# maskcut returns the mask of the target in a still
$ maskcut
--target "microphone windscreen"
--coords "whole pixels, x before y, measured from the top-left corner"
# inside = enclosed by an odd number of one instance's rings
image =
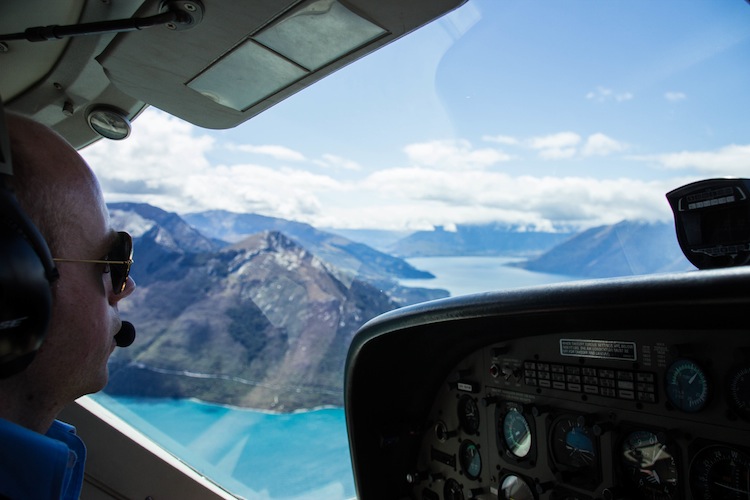
[[[123,320],[120,331],[115,335],[115,339],[117,346],[122,347],[127,347],[131,345],[134,341],[136,336],[136,331],[134,325],[131,323]]]

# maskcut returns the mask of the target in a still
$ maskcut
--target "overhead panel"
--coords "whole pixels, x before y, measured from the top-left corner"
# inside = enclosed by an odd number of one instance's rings
[[[464,0],[353,0],[260,1],[206,0],[199,7],[204,11],[201,22],[188,30],[181,31],[162,27],[119,34],[97,59],[111,82],[123,92],[201,127],[221,129],[234,127],[334,71],[459,6]],[[159,3],[148,2],[137,16],[149,16],[159,12]]]

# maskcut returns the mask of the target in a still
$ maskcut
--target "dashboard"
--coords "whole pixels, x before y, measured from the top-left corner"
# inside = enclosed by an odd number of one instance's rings
[[[355,339],[347,363],[346,400],[347,421],[358,498],[433,500],[490,499],[750,499],[750,308],[750,269],[738,269],[582,282],[440,300],[387,313],[364,326]]]

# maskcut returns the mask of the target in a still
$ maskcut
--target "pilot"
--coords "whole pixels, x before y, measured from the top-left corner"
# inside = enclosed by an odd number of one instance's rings
[[[8,113],[7,120],[13,164],[12,185],[20,204],[46,240],[59,272],[59,278],[51,284],[52,308],[46,338],[33,360],[22,372],[0,379],[0,498],[78,498],[81,491],[86,448],[73,427],[55,419],[61,410],[80,396],[100,391],[108,381],[107,362],[116,345],[115,336],[121,327],[117,304],[133,292],[136,283],[128,276],[129,266],[116,269],[101,261],[132,249],[132,241],[127,233],[118,233],[112,227],[99,183],[89,167],[76,151],[60,136],[48,128],[24,117]],[[116,248],[129,244],[129,250]]]

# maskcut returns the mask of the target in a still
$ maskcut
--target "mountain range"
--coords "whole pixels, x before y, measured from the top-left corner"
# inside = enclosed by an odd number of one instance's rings
[[[118,203],[109,205],[113,225],[134,235],[135,258],[132,274],[137,284],[136,292],[119,306],[124,317],[137,325],[137,341],[127,349],[118,349],[110,361],[110,381],[105,391],[111,394],[145,397],[193,397],[212,402],[281,411],[342,403],[343,370],[347,350],[354,333],[367,319],[405,304],[447,296],[444,290],[414,289],[398,286],[396,276],[429,276],[398,259],[337,236],[323,234],[295,224],[291,226],[304,234],[308,249],[295,238],[299,234],[287,227],[292,236],[267,227],[232,243],[202,233],[179,216],[145,204]],[[359,260],[372,257],[369,264]],[[322,259],[317,252],[334,262]]]
[[[333,264],[341,270],[353,273],[369,281],[391,280],[395,278],[408,279],[428,279],[434,277],[431,273],[418,270],[402,259],[374,249],[369,246],[333,233],[319,230],[308,224],[254,214],[241,214],[218,210],[183,215],[184,220],[203,234],[221,242],[236,242],[252,234],[263,231],[278,231],[287,235],[325,261]]]
[[[577,234],[540,255],[515,265],[533,271],[560,274],[590,278],[599,278],[696,270],[680,250],[673,224],[624,221],[617,224],[593,228]]]
[[[343,404],[343,372],[347,350],[356,331],[370,318],[403,305],[448,296],[447,290],[402,287],[397,280],[418,277],[429,283],[429,272],[416,269],[401,257],[428,255],[464,255],[471,246],[475,255],[526,255],[531,257],[519,265],[531,270],[586,277],[613,276],[686,269],[690,266],[680,252],[670,226],[629,222],[593,229],[576,235],[524,233],[500,225],[460,226],[456,230],[416,233],[389,244],[401,258],[333,233],[297,222],[251,214],[214,211],[181,216],[146,204],[119,203],[109,205],[114,226],[128,231],[134,236],[135,258],[132,274],[138,286],[135,293],[120,304],[122,316],[136,325],[138,335],[135,343],[127,349],[118,349],[110,360],[110,381],[105,391],[111,394],[143,397],[196,398],[211,402],[278,411]]]

